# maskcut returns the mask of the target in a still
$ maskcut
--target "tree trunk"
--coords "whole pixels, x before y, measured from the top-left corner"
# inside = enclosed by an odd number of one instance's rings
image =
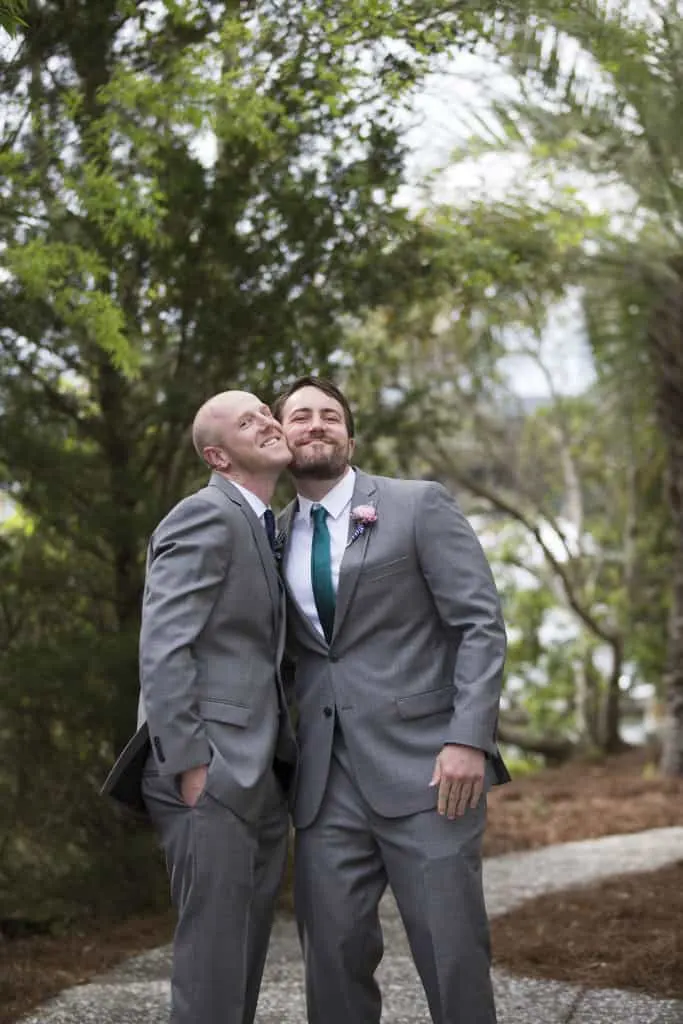
[[[683,259],[673,268],[676,276],[652,320],[648,337],[654,368],[657,393],[657,413],[668,451],[668,493],[677,542],[672,575],[672,599],[665,680],[667,706],[662,738],[661,771],[668,776],[683,776]]]
[[[683,776],[683,536],[680,550],[675,561],[672,604],[669,630],[667,664],[665,675],[666,693],[666,711],[662,731],[662,749],[660,765],[662,773],[669,776]]]
[[[590,654],[577,660],[574,671],[575,687],[575,715],[576,729],[580,743],[587,744],[593,739],[592,709],[594,697],[590,681],[589,668]]]
[[[614,644],[612,652],[612,666],[601,709],[600,736],[600,748],[605,753],[616,753],[623,749],[624,745],[621,739],[619,731],[621,712],[621,701],[620,682],[623,666],[623,651],[620,644]]]

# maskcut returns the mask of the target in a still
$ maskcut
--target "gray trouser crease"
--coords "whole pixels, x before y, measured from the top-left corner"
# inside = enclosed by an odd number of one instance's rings
[[[313,825],[296,833],[295,904],[306,969],[308,1024],[380,1024],[381,998],[374,974],[384,951],[377,904],[388,883],[396,899],[416,965],[422,981],[434,1024],[495,1024],[496,1018],[490,974],[490,946],[481,875],[481,846],[486,816],[485,801],[454,822],[439,816],[434,809],[398,819],[381,818],[367,805],[355,783],[344,749],[333,759],[323,805]]]

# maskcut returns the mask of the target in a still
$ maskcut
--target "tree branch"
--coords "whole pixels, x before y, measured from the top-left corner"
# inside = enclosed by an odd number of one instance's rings
[[[543,735],[508,722],[503,714],[499,722],[498,729],[498,740],[503,743],[514,745],[525,751],[539,754],[552,760],[561,761],[568,760],[577,749],[575,744],[569,739],[552,735]]]
[[[539,528],[522,510],[487,486],[469,476],[449,463],[448,470],[452,477],[474,494],[488,501],[491,505],[520,523],[535,539],[542,551],[547,562],[561,582],[570,607],[589,630],[613,648],[621,644],[620,634],[607,628],[583,605],[566,569],[553,554],[543,539]]]

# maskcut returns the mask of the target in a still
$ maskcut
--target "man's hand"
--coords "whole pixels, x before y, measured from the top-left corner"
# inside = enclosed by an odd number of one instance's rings
[[[180,788],[183,801],[190,807],[194,807],[202,793],[206,784],[207,770],[207,766],[204,765],[189,769],[182,773],[180,781]]]
[[[483,791],[485,767],[485,754],[483,750],[461,745],[445,745],[437,757],[430,786],[439,786],[437,812],[452,820],[464,814],[468,807],[476,808]]]

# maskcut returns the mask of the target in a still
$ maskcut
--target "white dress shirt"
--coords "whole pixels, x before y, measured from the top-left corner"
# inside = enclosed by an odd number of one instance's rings
[[[321,501],[314,502],[302,496],[298,495],[298,509],[293,519],[286,557],[285,572],[288,585],[300,608],[320,634],[324,636],[314,599],[311,575],[311,554],[313,535],[313,524],[311,518],[311,510],[314,505],[322,505],[328,512],[327,524],[330,535],[330,551],[333,589],[337,592],[341,562],[348,542],[349,520],[355,482],[355,472],[349,468],[344,476]]]
[[[268,506],[255,494],[245,487],[237,483],[233,480],[229,480],[245,498],[265,529],[265,524],[263,518],[264,513]]]

